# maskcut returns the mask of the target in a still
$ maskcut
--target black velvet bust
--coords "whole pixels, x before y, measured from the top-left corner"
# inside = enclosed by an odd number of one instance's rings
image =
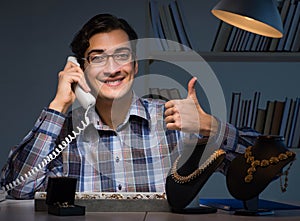
[[[209,178],[215,171],[223,161],[225,157],[225,153],[218,157],[200,174],[196,177],[190,181],[186,183],[179,183],[174,180],[171,173],[168,176],[166,180],[166,193],[168,202],[171,207],[175,212],[182,211],[184,214],[184,208],[194,199],[205,184]],[[202,139],[196,146],[188,157],[184,155],[180,156],[178,164],[180,166],[177,170],[178,174],[182,176],[186,176],[194,172],[199,166],[199,162],[205,148],[210,148],[207,145],[207,139]],[[203,213],[208,213],[209,211],[205,212],[203,209]]]
[[[252,166],[247,161],[244,154],[237,157],[232,161],[228,169],[226,177],[226,181],[227,187],[230,193],[234,198],[245,201],[252,199],[256,197],[267,187],[270,182],[279,177],[282,173],[283,168],[293,161],[295,158],[295,153],[291,152],[289,157],[276,163],[270,163],[270,165],[262,167],[263,166],[257,166],[255,172],[253,172],[253,179],[249,182],[245,182],[245,178],[248,173],[248,169]],[[286,146],[284,142],[284,138],[280,136],[259,136],[251,149],[251,153],[254,158],[255,159],[260,161],[264,160],[268,160],[272,157],[277,157],[281,154],[285,154],[289,150]]]

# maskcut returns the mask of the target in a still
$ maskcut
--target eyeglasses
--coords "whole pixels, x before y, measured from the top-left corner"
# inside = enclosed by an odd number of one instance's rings
[[[90,54],[86,59],[83,60],[87,60],[89,64],[94,64],[100,66],[104,66],[107,64],[109,57],[112,57],[115,63],[120,64],[118,65],[123,65],[131,61],[132,59],[132,52],[128,49],[120,51],[119,51],[109,55],[110,54],[102,53],[94,53]]]

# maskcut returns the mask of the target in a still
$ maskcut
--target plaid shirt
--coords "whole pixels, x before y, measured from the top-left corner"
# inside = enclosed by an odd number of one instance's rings
[[[17,198],[33,198],[35,191],[45,191],[47,184],[47,176],[67,176],[77,178],[77,191],[84,192],[92,191],[113,192],[164,192],[165,180],[173,162],[182,151],[184,143],[184,137],[199,139],[199,137],[173,130],[167,130],[164,120],[164,102],[160,100],[141,99],[134,96],[132,104],[124,122],[113,130],[103,123],[94,109],[90,109],[88,116],[90,120],[90,124],[78,137],[68,144],[61,154],[38,172],[35,176],[31,177],[24,183],[10,191],[10,195]],[[80,108],[74,110],[67,116],[50,109],[44,109],[34,127],[18,146],[12,148],[7,163],[1,172],[1,185],[10,183],[36,166],[64,140],[73,130],[78,131],[77,126],[81,127],[84,116],[84,110]],[[252,143],[257,134],[251,130],[244,132],[238,130],[229,124],[219,122],[225,131],[220,148],[227,151],[227,159],[220,168],[221,172],[225,172],[227,164],[234,157],[235,153],[243,153],[245,148]]]

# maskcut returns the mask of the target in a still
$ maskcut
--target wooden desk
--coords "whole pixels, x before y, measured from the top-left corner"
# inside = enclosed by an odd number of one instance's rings
[[[51,215],[46,212],[34,212],[34,200],[7,200],[0,203],[0,220],[11,221],[37,221],[41,220],[46,221],[56,221],[60,220],[69,221],[95,221],[99,221],[103,220],[108,221],[112,220],[113,221],[143,221],[145,217],[146,213],[145,212],[133,213],[105,213],[107,212],[95,213],[89,212],[84,216],[75,216],[77,217],[72,216],[58,217],[60,216]]]
[[[197,221],[201,220],[210,221],[210,220],[215,221],[229,221],[242,220],[246,221],[261,220],[276,220],[280,221],[285,220],[300,220],[300,210],[279,211],[275,211],[275,215],[258,217],[242,216],[233,215],[227,212],[220,210],[214,214],[192,214],[188,215],[178,214],[166,212],[115,212],[117,213],[109,212],[87,212],[85,216],[75,216],[61,217],[50,215],[46,212],[34,212],[34,200],[7,200],[0,203],[0,220],[17,221],[26,221],[33,220],[37,221],[41,220],[46,221],[52,221],[62,220],[67,221],[76,219],[76,221],[97,221],[101,220],[110,221],[175,221]]]

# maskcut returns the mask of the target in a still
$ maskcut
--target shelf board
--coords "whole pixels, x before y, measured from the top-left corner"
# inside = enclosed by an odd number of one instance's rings
[[[200,54],[206,61],[231,62],[229,61],[240,62],[300,62],[300,53],[298,52],[205,52]]]
[[[197,61],[202,59],[196,55],[200,55],[206,62],[300,62],[300,52],[201,52],[197,53],[193,51],[188,52],[184,51],[158,51],[154,52],[151,52],[150,59],[157,60],[185,61]]]

